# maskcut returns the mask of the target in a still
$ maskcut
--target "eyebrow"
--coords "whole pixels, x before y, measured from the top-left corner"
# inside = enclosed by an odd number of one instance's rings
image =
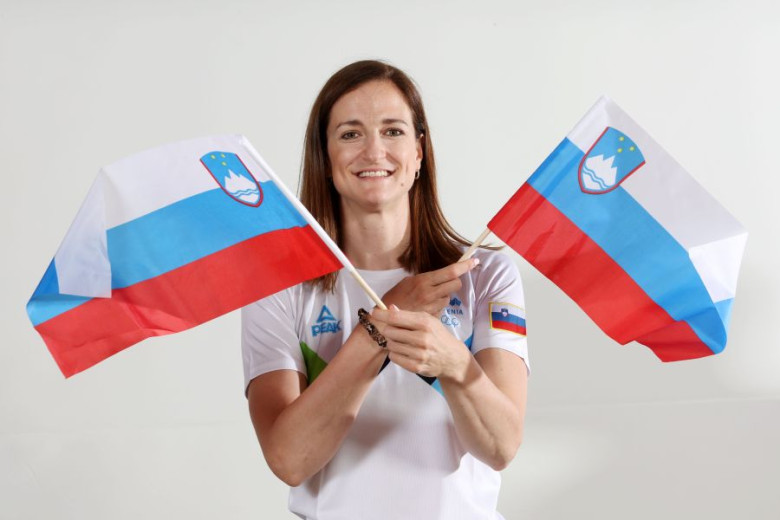
[[[382,124],[402,124],[408,126],[410,125],[406,121],[402,119],[391,118],[387,118],[382,120]],[[360,120],[354,119],[339,123],[336,127],[337,129],[342,126],[364,126]]]

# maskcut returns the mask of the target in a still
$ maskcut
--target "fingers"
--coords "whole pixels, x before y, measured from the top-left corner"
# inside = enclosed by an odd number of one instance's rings
[[[427,330],[429,327],[428,320],[432,319],[431,315],[426,313],[401,310],[396,305],[391,305],[390,309],[384,310],[376,308],[372,311],[371,315],[380,321],[397,328],[409,330]]]
[[[392,327],[388,327],[388,331],[392,330],[391,334],[395,339],[388,338],[387,350],[390,360],[405,369],[415,373],[422,371],[427,365],[430,353],[425,346],[416,344],[414,335],[417,333]],[[410,343],[405,342],[410,340]]]
[[[460,261],[449,265],[445,267],[429,273],[432,285],[439,285],[458,278],[480,264],[478,258],[471,258],[466,260]]]
[[[426,340],[419,338],[419,332],[412,329],[405,329],[393,326],[388,326],[383,334],[389,341],[397,345],[399,349],[405,351],[408,347],[409,351],[413,350],[414,346],[424,346]]]
[[[442,354],[434,347],[432,335],[425,333],[421,334],[417,331],[405,330],[388,325],[387,332],[387,350],[390,361],[413,373],[436,377],[440,372],[440,367],[442,363]]]
[[[411,346],[393,341],[388,341],[388,353],[393,356],[405,358],[411,362],[420,363],[424,360],[425,355],[425,351]]]
[[[441,313],[442,309],[448,305],[450,300],[450,295],[448,294],[443,296],[427,305],[423,310],[432,316],[437,317]]]
[[[459,291],[462,287],[462,283],[458,277],[435,286],[432,293],[433,297],[438,298],[446,298],[448,302],[450,295]]]
[[[395,303],[404,309],[425,312],[435,317],[439,315],[443,308],[448,305],[451,295],[458,292],[462,287],[460,277],[478,265],[480,260],[472,258],[463,261],[454,263],[438,270],[411,276],[405,278],[384,294],[383,299],[387,304]]]
[[[415,373],[419,373],[420,369],[420,365],[418,361],[405,356],[397,352],[389,352],[388,356],[390,361],[396,364],[402,368],[410,372]]]

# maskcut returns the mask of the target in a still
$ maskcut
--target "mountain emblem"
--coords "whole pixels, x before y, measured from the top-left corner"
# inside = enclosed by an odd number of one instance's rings
[[[263,193],[259,183],[238,156],[234,153],[214,151],[201,156],[200,161],[226,194],[238,202],[249,206],[256,207],[262,203]]]
[[[608,126],[585,155],[580,163],[578,172],[580,188],[584,193],[593,194],[600,194],[609,192],[615,189],[632,174],[645,164],[645,159],[637,144],[621,131]]]

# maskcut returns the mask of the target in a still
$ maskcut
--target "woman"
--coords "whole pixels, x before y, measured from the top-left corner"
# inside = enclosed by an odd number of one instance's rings
[[[513,459],[522,436],[527,380],[525,336],[509,331],[490,315],[522,314],[523,294],[515,265],[501,254],[480,250],[473,259],[457,262],[466,243],[444,220],[437,200],[433,148],[420,96],[410,79],[400,70],[379,61],[359,61],[340,70],[325,84],[313,107],[306,132],[301,199],[391,310],[374,309],[362,325],[356,311],[373,304],[348,274],[334,274],[290,288],[243,309],[243,353],[250,413],[263,453],[272,471],[291,487],[290,510],[305,519],[324,519],[501,518],[496,509],[501,470]]]

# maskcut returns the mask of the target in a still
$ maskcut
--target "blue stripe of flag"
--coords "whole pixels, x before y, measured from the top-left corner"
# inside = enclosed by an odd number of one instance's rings
[[[271,181],[261,183],[264,196],[262,204],[257,208],[236,202],[220,189],[211,190],[177,202],[134,220],[111,229],[107,233],[108,248],[112,271],[112,288],[123,288],[154,277],[240,242],[267,232],[307,225],[303,218]]]
[[[702,340],[715,352],[719,352],[725,347],[726,333],[724,324],[686,251],[663,226],[620,186],[611,192],[595,195],[582,193],[578,180],[578,167],[584,153],[568,139],[564,139],[527,182],[592,239],[658,304],[676,320],[685,320]],[[634,174],[642,175],[642,168]]]
[[[500,312],[492,311],[491,321],[500,321],[517,325],[522,327],[526,327],[526,323],[525,319],[519,316],[510,313],[505,315]]]
[[[26,309],[34,327],[35,326],[53,317],[69,310],[90,300],[91,298],[77,296],[63,295],[59,295],[59,287],[55,263],[52,259],[41,281],[37,287],[33,296],[37,300],[28,302]]]
[[[108,251],[112,274],[112,288],[117,289],[126,287],[160,275],[263,233],[307,225],[305,220],[271,181],[265,181],[261,186],[264,196],[262,204],[258,207],[247,206],[234,200],[219,188],[192,196],[108,230],[107,235]],[[28,304],[28,313],[32,322],[36,325],[91,299],[58,295],[56,269],[53,261],[32,297],[53,294],[57,296],[45,297],[42,305]]]

